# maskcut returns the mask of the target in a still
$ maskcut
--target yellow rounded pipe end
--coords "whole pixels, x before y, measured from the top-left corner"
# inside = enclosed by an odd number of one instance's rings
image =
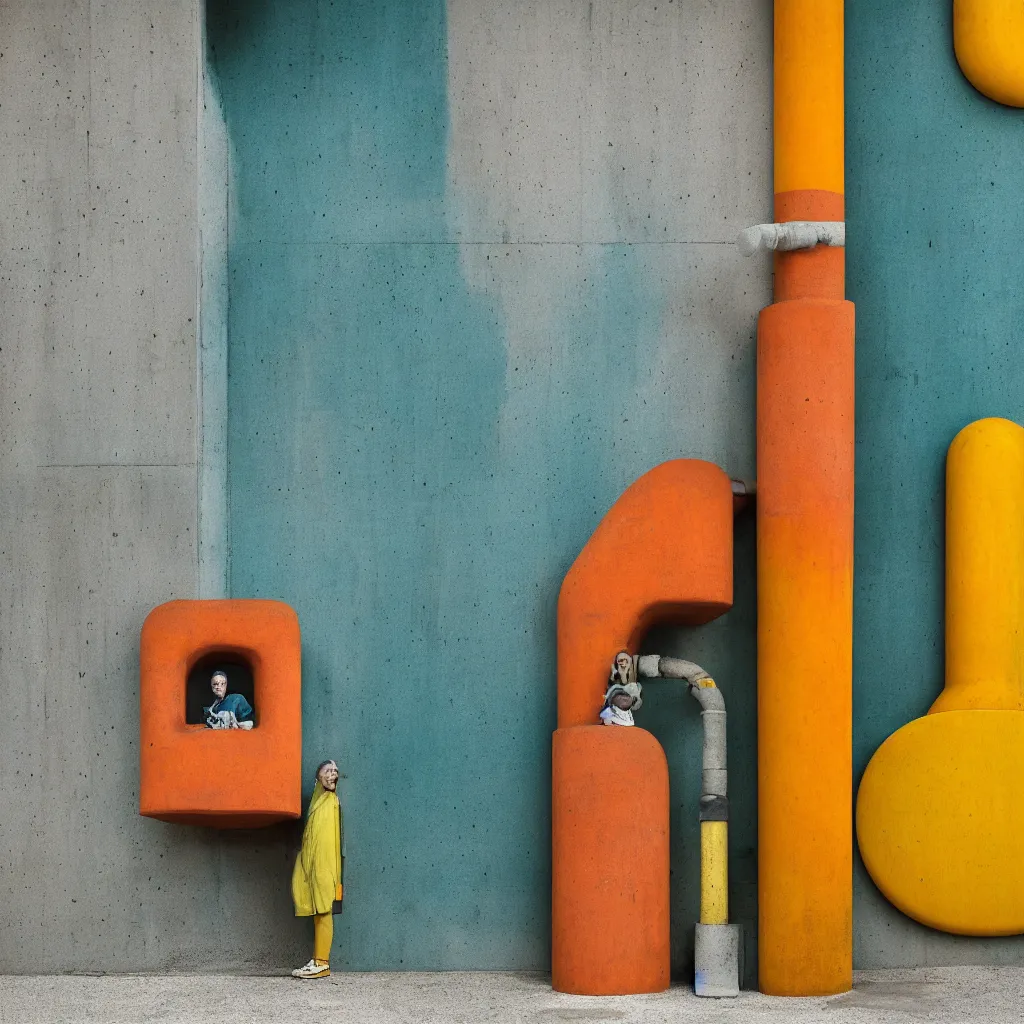
[[[844,0],[776,0],[774,38],[774,188],[776,194],[799,190],[820,190],[843,194],[844,188]]]
[[[996,102],[1013,107],[1024,107],[1024,5],[1019,0],[953,0],[954,47],[958,63],[965,76],[977,90]]]
[[[946,685],[931,711],[978,709],[1001,710],[1024,710],[1024,428],[1004,418],[985,418],[964,427],[952,442],[947,455],[946,532]]]

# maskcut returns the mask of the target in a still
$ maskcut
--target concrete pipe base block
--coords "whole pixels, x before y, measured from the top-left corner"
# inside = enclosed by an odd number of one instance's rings
[[[697,923],[695,931],[695,958],[694,991],[698,997],[735,997],[739,995],[741,936],[741,926],[737,924],[709,925]]]

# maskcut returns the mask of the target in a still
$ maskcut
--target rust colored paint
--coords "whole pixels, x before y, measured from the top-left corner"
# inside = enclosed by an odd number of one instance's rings
[[[301,692],[299,623],[295,612],[283,602],[264,600],[189,600],[161,604],[148,615],[142,629],[140,668],[140,814],[165,821],[225,828],[249,828],[301,816]],[[253,670],[256,727],[250,731],[210,729],[185,723],[185,691],[188,674],[199,659],[215,652],[244,658]]]
[[[644,729],[592,725],[558,729],[553,736],[552,893],[552,986],[558,991],[591,995],[631,994],[666,990],[670,984],[669,865],[669,789],[666,756],[655,738]]]
[[[732,602],[734,500],[729,477],[715,465],[697,460],[676,460],[659,465],[635,482],[608,512],[563,581],[558,606],[558,728],[553,740],[552,927],[552,984],[557,990],[592,995],[661,991],[670,984],[669,912],[668,781],[664,751],[644,729],[596,725],[613,657],[620,648],[635,651],[649,626],[664,620],[695,624],[707,622],[728,610]]]
[[[729,476],[712,464],[697,460],[675,460],[661,464],[637,480],[610,509],[564,579],[558,602],[558,727],[592,724],[601,708],[612,658],[623,647],[635,651],[647,630],[659,620],[702,625],[731,608],[733,597],[733,500]]]
[[[1005,419],[993,417],[978,420],[963,428],[952,441],[947,455],[946,494],[945,678],[943,690],[929,712],[976,709],[1024,711],[1024,427]]]
[[[848,990],[852,984],[852,631],[854,431],[854,310],[844,299],[844,249],[821,246],[775,256],[775,301],[759,319],[757,427],[758,625],[759,984],[762,991],[777,995],[829,994]],[[775,0],[775,215],[778,220],[843,220],[843,0]]]

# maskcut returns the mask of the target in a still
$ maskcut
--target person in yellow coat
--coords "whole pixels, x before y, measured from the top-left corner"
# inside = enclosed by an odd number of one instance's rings
[[[301,846],[292,875],[292,892],[296,917],[314,917],[314,956],[306,965],[291,972],[294,977],[305,979],[322,978],[330,975],[329,959],[333,937],[333,914],[341,912],[343,866],[342,847],[342,816],[336,792],[339,773],[335,761],[327,760],[319,765],[316,772],[316,782],[307,813]]]

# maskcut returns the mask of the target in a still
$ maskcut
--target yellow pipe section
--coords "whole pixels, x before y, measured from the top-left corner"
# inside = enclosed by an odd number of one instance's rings
[[[954,49],[961,70],[974,87],[997,103],[1024,108],[1024,4],[1019,0],[953,0]]]
[[[776,194],[800,190],[822,190],[840,194],[844,192],[844,59],[843,0],[776,0],[774,37],[774,190]]]
[[[1024,829],[1019,787],[1024,767],[1024,429],[1008,420],[989,417],[964,427],[949,447],[946,469],[946,673],[944,688],[927,715],[908,723],[888,738],[874,754],[862,778],[857,802],[857,832],[864,864],[883,895],[906,915],[932,928],[965,935],[1024,934],[1024,875],[1021,871]]]
[[[703,821],[700,825],[701,849],[701,880],[700,923],[708,925],[723,925],[728,923],[728,823],[724,821]]]
[[[990,417],[965,427],[951,443],[947,459],[946,530],[946,668],[944,689],[930,711],[982,709],[1024,711],[1024,428],[1008,420]]]

